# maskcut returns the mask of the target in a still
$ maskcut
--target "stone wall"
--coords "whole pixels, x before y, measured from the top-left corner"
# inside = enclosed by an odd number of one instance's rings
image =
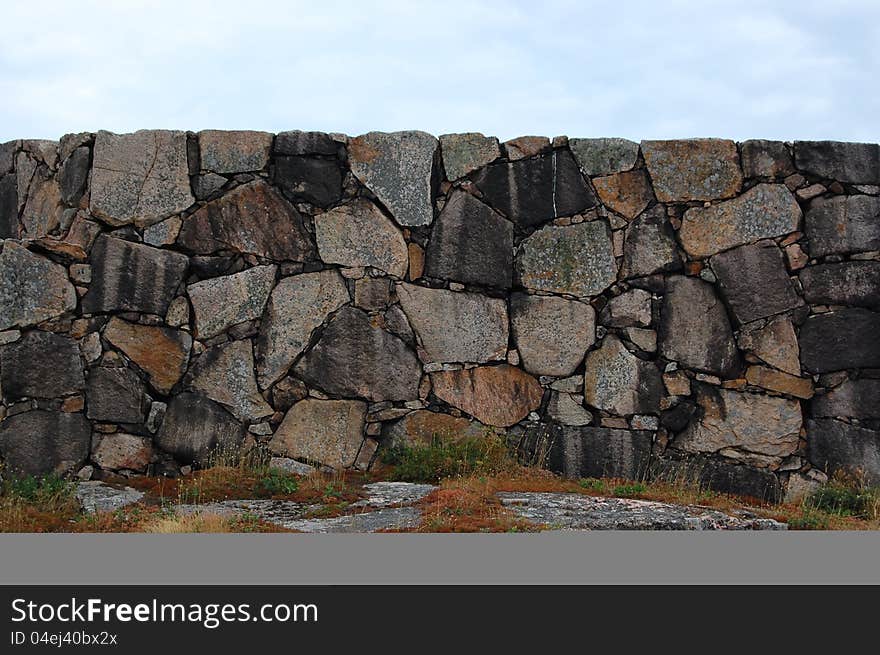
[[[873,144],[718,140],[644,141],[523,137],[504,143],[478,134],[370,133],[356,138],[308,132],[142,131],[67,135],[59,141],[15,141],[0,146],[0,323],[0,454],[10,472],[96,475],[111,471],[172,474],[198,463],[216,446],[263,442],[278,456],[334,467],[368,467],[382,444],[428,440],[433,433],[480,435],[493,428],[520,444],[549,446],[548,464],[570,475],[695,474],[712,487],[772,498],[799,496],[840,467],[880,479],[880,151]]]

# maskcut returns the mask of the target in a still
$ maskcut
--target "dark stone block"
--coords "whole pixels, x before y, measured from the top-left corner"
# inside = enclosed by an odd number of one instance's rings
[[[135,372],[127,368],[108,368],[98,367],[91,370],[88,381],[86,394],[88,419],[107,422],[134,424],[143,422],[147,407],[146,389]]]
[[[548,461],[549,468],[570,478],[591,477],[617,477],[637,480],[643,478],[648,471],[651,455],[652,433],[648,431],[637,431],[606,428],[565,426],[560,428],[559,437],[553,440]]]
[[[489,165],[476,174],[474,181],[487,201],[522,229],[530,228],[558,217],[576,214],[595,206],[596,199],[584,179],[571,153],[567,150],[557,150],[553,153],[512,162]]]
[[[82,310],[85,314],[115,311],[130,311],[154,314],[164,316],[172,299],[186,272],[189,258],[180,253],[152,247],[102,235],[96,241],[91,251],[92,281],[88,291],[82,299]]]
[[[827,141],[794,141],[795,162],[799,170],[818,176],[855,184],[880,184],[880,145],[875,144]]]
[[[660,417],[661,426],[673,433],[679,432],[685,429],[695,415],[697,409],[695,403],[688,401],[682,401],[671,408],[663,411]]]
[[[749,140],[741,143],[741,151],[742,165],[744,176],[748,178],[763,177],[786,177],[795,171],[791,155],[785,143],[781,141],[757,140]]]
[[[5,399],[10,400],[24,397],[47,398],[54,398],[81,391],[84,387],[84,380],[79,348],[76,341],[67,337],[44,331],[32,331],[25,334],[18,340],[0,348],[0,384]]]
[[[799,275],[804,292],[805,299],[812,304],[846,305],[880,309],[880,262],[870,261],[849,261],[838,263],[822,264],[808,267],[802,270]]]
[[[19,221],[18,220],[18,202],[16,177],[13,173],[0,176],[0,238],[5,239],[14,239],[18,238]]]
[[[64,203],[70,206],[77,206],[85,190],[90,167],[90,150],[87,146],[77,147],[73,152],[64,162],[58,171],[58,179],[61,191],[61,197]]]
[[[832,419],[807,420],[807,435],[810,462],[830,475],[839,470],[852,474],[861,474],[868,484],[880,484],[880,431],[870,430]]]
[[[513,224],[468,193],[457,191],[451,197],[435,222],[426,254],[426,272],[428,276],[470,284],[476,284],[508,289],[512,282],[513,260]]]
[[[689,485],[694,485],[721,493],[745,496],[768,502],[779,502],[783,499],[782,488],[777,476],[768,470],[702,457],[694,457],[682,460],[665,458],[661,459],[655,458],[652,462],[650,476],[653,480]]]
[[[824,394],[815,396],[811,403],[811,414],[815,417],[847,417],[859,419],[880,419],[880,379],[863,378],[855,380],[847,380],[837,387]]]
[[[302,200],[324,208],[335,205],[342,197],[342,173],[337,161],[302,157],[285,157],[276,158],[273,180],[290,200]]]
[[[805,232],[807,239],[807,249],[811,257],[819,257],[831,254],[846,254],[880,249],[880,198],[866,195],[815,198],[805,216]]]
[[[157,446],[163,450],[174,455],[179,461],[187,463],[205,464],[213,450],[217,448],[233,448],[239,445],[244,437],[245,431],[243,426],[219,404],[203,396],[192,393],[181,393],[173,398],[169,404],[161,427],[155,439]]]
[[[43,410],[39,409],[10,416],[0,423],[0,453],[9,472],[17,476],[38,476],[50,474],[66,475],[77,471],[85,461],[89,453],[91,433],[91,426],[82,414]]]
[[[798,336],[801,362],[804,368],[811,373],[822,373],[853,368],[880,367],[880,314],[860,308],[852,308],[808,317],[802,325]]]
[[[717,278],[723,295],[740,323],[746,323],[796,308],[802,303],[787,273],[782,252],[775,244],[767,242],[757,244],[741,246],[711,257],[711,267]]]
[[[675,238],[675,233],[667,217],[663,205],[658,205],[645,211],[629,224],[626,230],[623,261],[621,269],[621,277],[628,278],[649,276],[659,272],[667,272],[681,269],[682,263]]]
[[[336,155],[338,145],[327,133],[297,130],[293,131],[282,132],[276,135],[274,143],[274,152],[278,155],[294,156],[299,155]]]

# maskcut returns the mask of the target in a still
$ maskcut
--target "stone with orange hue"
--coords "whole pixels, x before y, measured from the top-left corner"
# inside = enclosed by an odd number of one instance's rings
[[[501,427],[509,427],[519,422],[540,406],[543,394],[543,389],[537,380],[519,369],[506,364],[495,366],[481,366],[476,368],[437,372],[431,375],[434,393],[438,398],[463,411],[486,424]]]
[[[758,365],[748,367],[746,374],[746,379],[751,385],[809,400],[813,395],[813,388],[811,379],[794,376],[771,368]]]
[[[123,352],[147,375],[151,386],[161,393],[168,394],[186,371],[193,339],[187,332],[159,326],[152,326],[135,324],[113,317],[104,330],[103,336],[109,343]]]
[[[490,428],[478,422],[459,417],[454,417],[444,413],[427,410],[415,410],[392,424],[384,430],[383,438],[390,440],[391,445],[429,445],[434,437],[447,440],[458,440],[483,436]]]
[[[798,343],[793,324],[789,318],[782,316],[771,320],[765,324],[758,322],[744,326],[740,332],[737,340],[740,348],[752,353],[768,364],[780,370],[795,376],[799,376],[801,372]]]
[[[540,154],[550,149],[551,143],[549,138],[541,136],[532,136],[528,135],[518,137],[504,142],[503,147],[505,153],[510,161],[515,161]]]
[[[425,251],[417,244],[412,242],[408,244],[409,264],[409,280],[414,281],[421,277],[424,271],[425,259]]]
[[[233,173],[262,170],[268,163],[274,135],[266,132],[249,131],[203,130],[198,135],[201,169],[217,173]]]
[[[269,443],[270,450],[275,454],[318,463],[335,468],[351,467],[354,463],[362,444],[366,403],[354,400],[325,400],[309,398],[297,403],[289,410]]]
[[[717,139],[686,139],[676,140],[642,141],[641,147],[657,198],[662,202],[681,202],[730,198],[738,193],[742,185],[743,178],[736,145],[734,141]]]
[[[600,200],[605,206],[628,219],[632,220],[645,209],[654,197],[648,177],[644,170],[632,170],[593,179],[593,183]]]
[[[146,437],[122,433],[103,435],[97,434],[92,442],[91,459],[96,465],[105,470],[129,470],[143,473],[151,462],[154,452],[152,440]]]

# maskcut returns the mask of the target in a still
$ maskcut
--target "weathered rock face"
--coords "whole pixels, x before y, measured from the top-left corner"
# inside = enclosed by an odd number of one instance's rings
[[[868,484],[880,484],[880,431],[870,430],[833,419],[817,419],[807,421],[807,439],[809,446],[809,459],[814,466],[828,473],[840,470],[850,473],[859,472]]]
[[[503,358],[506,353],[508,341],[508,323],[506,303],[501,300],[470,293],[453,292],[439,289],[430,289],[409,284],[400,284],[396,288],[403,309],[421,341],[429,362],[473,362],[480,363]]]
[[[343,172],[335,160],[320,159],[304,156],[278,156],[274,168],[273,180],[290,200],[307,202],[322,208],[327,208],[337,203],[342,197]]]
[[[749,367],[746,372],[746,380],[750,385],[804,399],[810,399],[813,395],[813,389],[812,380],[808,378],[802,378],[767,367],[755,365]]]
[[[541,229],[523,241],[516,258],[516,270],[523,286],[538,291],[569,294],[584,298],[599,294],[613,283],[617,274],[617,265],[613,255],[613,248],[609,226],[603,219],[567,226],[552,226]]]
[[[761,239],[781,236],[797,230],[801,215],[801,211],[794,197],[783,184],[759,184],[735,199],[707,207],[690,209],[685,212],[679,236],[686,251],[694,257],[706,257],[727,249],[757,241]]]
[[[795,161],[799,169],[823,177],[849,183],[880,184],[880,147],[876,144],[851,143],[828,141],[795,141],[794,146]]]
[[[84,313],[97,313],[117,311],[134,311],[164,316],[177,288],[182,281],[188,267],[188,257],[178,253],[101,235],[95,243],[92,252],[93,262],[92,281],[88,291],[82,299],[82,309]]]
[[[805,299],[812,304],[846,305],[880,309],[880,262],[872,261],[850,261],[838,263],[822,264],[805,268],[800,272],[799,276],[804,292]]]
[[[710,284],[693,278],[675,276],[669,278],[661,312],[661,320],[658,338],[658,347],[661,354],[668,359],[676,361],[687,367],[727,377],[735,375],[740,362],[729,320],[723,305],[715,295]]]
[[[315,217],[315,229],[319,255],[323,261],[349,267],[371,266],[398,278],[404,278],[408,267],[408,252],[407,245],[399,229],[370,201],[359,200]]]
[[[540,406],[543,394],[543,390],[538,381],[514,367],[504,364],[496,366],[482,366],[474,368],[440,372],[430,375],[434,392],[438,398],[467,413],[485,424],[501,427],[508,427],[520,421]]]
[[[245,434],[244,428],[220,405],[201,395],[186,392],[175,396],[169,404],[161,427],[155,438],[156,445],[163,450],[172,454],[182,462],[206,464],[211,453],[218,448],[233,448],[240,444]]]
[[[0,279],[4,280],[0,288],[0,329],[4,330],[13,327],[26,327],[61,315],[76,308],[76,293],[73,286],[69,281],[63,267],[29,251],[21,245],[7,240],[3,245],[0,254]]]
[[[388,208],[397,223],[403,226],[418,226],[429,225],[433,220],[433,188],[435,183],[438,140],[426,133],[413,131],[389,133],[371,132],[350,140],[348,145],[349,161],[353,174],[378,197],[384,206]]]
[[[682,264],[675,237],[674,231],[670,225],[663,207],[659,205],[644,212],[631,222],[626,231],[623,260],[620,273],[623,278],[630,278],[651,275],[655,273],[679,270]]]
[[[812,201],[805,217],[805,227],[808,251],[813,258],[833,254],[880,250],[880,197],[857,195],[854,196],[836,196],[829,198],[818,198]]]
[[[242,131],[202,130],[198,135],[200,165],[202,169],[216,173],[227,174],[262,170],[268,165],[273,135],[265,132]]]
[[[494,137],[487,137],[478,133],[440,135],[439,139],[442,153],[443,163],[447,178],[454,181],[490,163],[501,156],[498,139]]]
[[[18,340],[0,347],[0,386],[5,400],[14,400],[25,397],[34,398],[55,398],[81,391],[84,387],[83,369],[78,345],[73,339],[52,333],[34,330],[27,333]]]
[[[256,181],[241,186],[202,207],[183,221],[177,241],[180,246],[194,253],[205,255],[221,252],[244,253],[260,256],[276,261],[307,261],[315,256],[315,247],[299,212],[276,191],[264,182]]]
[[[293,406],[288,412],[270,442],[271,449],[278,454],[298,459],[302,459],[338,468],[348,467],[353,465],[363,440],[362,436],[367,404],[354,400],[329,400],[305,399]]]
[[[270,292],[274,286],[277,267],[273,265],[257,266],[235,274],[201,281],[187,286],[187,291],[195,313],[196,336],[201,339],[208,339],[225,331],[231,326],[261,317]]]
[[[477,438],[485,435],[491,428],[474,421],[465,418],[455,417],[443,413],[426,410],[418,410],[408,414],[390,425],[383,437],[393,446],[402,445],[430,444],[433,439],[456,440],[468,438]]]
[[[556,434],[549,453],[548,464],[551,469],[571,478],[594,477],[617,477],[629,479],[642,479],[647,471],[650,463],[652,437],[651,432],[591,427],[561,427]]]
[[[583,359],[586,352],[595,341],[595,312],[591,306],[582,302],[549,296],[539,296],[517,293],[512,295],[510,300],[511,324],[514,340],[525,369],[534,375],[566,376],[571,375]]]
[[[589,176],[612,174],[630,170],[635,166],[639,150],[639,144],[625,139],[617,138],[574,138],[569,140],[569,146],[583,174]]]
[[[800,356],[803,368],[810,373],[821,373],[859,367],[880,367],[880,340],[876,339],[880,326],[880,314],[866,310],[854,308],[809,317],[800,328],[799,337]]]
[[[555,150],[550,154],[487,166],[474,177],[474,181],[488,203],[524,230],[541,224],[558,217],[575,215],[596,205],[595,198],[584,180],[572,155],[568,150]]]
[[[256,344],[258,380],[262,388],[267,388],[283,376],[296,359],[305,349],[314,330],[321,325],[327,316],[349,302],[349,295],[341,276],[335,271],[322,271],[283,278],[277,285],[269,298],[265,316]]]
[[[775,368],[792,375],[800,375],[801,370],[797,337],[791,320],[784,316],[775,318],[767,323],[757,322],[743,327],[739,333],[738,342],[740,349],[750,352]]]
[[[650,182],[645,170],[633,170],[592,179],[600,200],[606,207],[630,220],[634,218],[642,212],[654,198]]]
[[[191,367],[186,380],[188,387],[204,396],[225,406],[239,421],[252,421],[271,415],[273,410],[259,393],[255,378],[252,345],[249,340],[243,340],[217,346],[207,351],[196,360]]]
[[[849,379],[826,393],[815,397],[810,407],[812,416],[817,417],[847,417],[859,419],[880,419],[880,379],[865,379]]]
[[[86,391],[87,407],[87,418],[98,421],[131,424],[143,423],[146,415],[147,401],[145,387],[136,374],[128,368],[115,368],[95,367],[90,372]]]
[[[21,476],[39,476],[52,473],[66,475],[78,470],[89,455],[91,428],[89,423],[82,414],[42,410],[38,409],[11,416],[0,422],[0,454],[9,473]]]
[[[130,134],[117,135],[103,130],[96,136],[91,180],[90,211],[96,217],[113,226],[133,224],[143,227],[184,210],[194,204],[188,174],[187,151],[187,137],[183,131],[143,130]]]
[[[397,400],[411,400],[418,397],[418,387],[421,375],[421,367],[415,354],[403,341],[375,324],[366,313],[351,307],[345,307],[338,312],[324,330],[319,341],[297,364],[295,370],[304,381],[328,393],[345,397],[365,398],[374,401]]]
[[[785,143],[780,141],[758,140],[751,140],[741,143],[742,168],[746,178],[764,177],[777,178],[787,176],[795,172],[792,157]]]
[[[482,285],[506,289],[511,286],[513,267],[513,224],[470,194],[456,190],[445,205],[433,227],[431,238],[426,253],[426,265],[425,272],[428,276],[462,283]]]
[[[742,184],[742,176],[736,144],[732,141],[716,139],[689,139],[685,140],[642,141],[641,148],[658,199],[662,202],[684,202],[694,200],[710,200],[730,198],[738,193]]]
[[[600,315],[600,319],[603,325],[611,327],[648,327],[652,321],[652,300],[651,293],[642,289],[633,289],[610,299]]]
[[[581,397],[569,393],[561,392],[554,392],[548,404],[547,413],[550,419],[562,425],[571,426],[583,426],[588,425],[593,421],[593,417],[592,413],[583,407]]]
[[[782,252],[773,242],[764,242],[757,244],[743,246],[712,256],[711,267],[717,277],[723,295],[739,322],[746,323],[794,309],[802,303],[787,273]]]
[[[104,330],[103,336],[112,345],[124,353],[147,375],[151,386],[161,393],[168,394],[186,371],[193,339],[187,332],[163,327],[134,324],[118,318],[112,318]]]
[[[143,473],[151,462],[154,454],[152,440],[141,436],[122,433],[105,435],[96,434],[92,447],[91,458],[100,468],[108,470],[128,470]]]
[[[652,363],[641,360],[627,350],[615,336],[606,336],[600,348],[589,353],[585,359],[584,396],[587,405],[619,415],[645,414],[658,412],[660,399],[665,393],[659,370]]]

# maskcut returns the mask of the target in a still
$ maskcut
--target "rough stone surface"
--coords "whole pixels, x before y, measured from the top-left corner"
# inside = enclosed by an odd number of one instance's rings
[[[358,200],[315,217],[315,231],[319,255],[323,261],[348,267],[373,267],[398,278],[404,278],[408,268],[408,252],[407,245],[399,229],[370,201]]]
[[[122,433],[106,435],[97,435],[92,444],[92,461],[98,466],[106,470],[129,470],[143,473],[152,460],[153,452],[152,439],[145,437]]]
[[[781,141],[759,140],[749,140],[741,143],[741,151],[743,172],[746,178],[766,177],[775,178],[785,177],[795,172],[792,157],[785,143]]]
[[[368,496],[364,499],[352,504],[356,506],[366,506],[376,508],[382,508],[394,505],[411,504],[419,501],[437,488],[433,485],[404,482],[381,481],[363,485],[362,489]]]
[[[418,398],[418,387],[421,374],[421,367],[415,354],[402,340],[377,326],[366,313],[351,307],[345,307],[339,311],[326,327],[318,343],[297,363],[295,370],[304,381],[328,393],[345,397],[365,398],[373,401],[396,400],[410,400]]]
[[[270,448],[276,454],[318,463],[336,468],[345,468],[353,465],[362,441],[366,404],[360,401],[348,400],[320,400],[309,398],[296,403],[287,413],[270,442]]]
[[[795,160],[798,169],[821,177],[834,179],[842,182],[868,184],[880,184],[880,145],[874,144],[825,141],[794,141]]]
[[[750,366],[746,372],[746,379],[749,384],[804,399],[810,399],[813,395],[813,388],[812,381],[808,378],[802,378],[767,367],[757,366]]]
[[[280,155],[333,155],[337,153],[338,146],[331,136],[323,132],[294,130],[278,133],[275,138],[274,152]]]
[[[514,340],[526,371],[536,375],[567,376],[572,374],[583,359],[586,352],[595,341],[595,311],[589,304],[550,296],[539,296],[514,293],[510,300],[511,324]]]
[[[416,410],[391,424],[383,432],[383,437],[390,445],[425,445],[430,444],[433,438],[456,440],[467,438],[477,438],[485,435],[490,428],[478,422],[459,417],[454,417],[447,414],[425,410]]]
[[[610,229],[603,219],[574,225],[545,227],[523,241],[516,258],[516,269],[523,286],[538,291],[570,294],[584,298],[599,294],[615,281],[617,273],[617,265],[614,257]]]
[[[0,385],[4,397],[7,401],[26,397],[33,398],[55,398],[81,391],[84,387],[84,379],[79,347],[74,339],[48,332],[34,330],[26,333],[19,339],[0,347]]]
[[[287,457],[271,457],[269,463],[269,468],[280,470],[286,473],[295,475],[306,476],[311,474],[318,470],[316,467],[298,461]]]
[[[801,372],[798,343],[793,324],[789,318],[782,316],[765,323],[757,322],[743,327],[738,336],[738,344],[741,349],[752,353],[768,364],[782,371],[798,377]]]
[[[442,153],[443,163],[447,178],[454,181],[492,162],[501,156],[498,139],[494,137],[487,137],[479,133],[466,133],[441,135],[439,139]]]
[[[805,230],[807,238],[807,250],[812,257],[819,257],[831,254],[843,254],[866,251],[880,250],[880,198],[871,196],[856,195],[854,196],[836,196],[829,198],[817,198],[810,205],[805,217]]]
[[[799,276],[807,303],[818,304],[845,305],[880,309],[880,261],[850,261],[838,263],[822,264],[808,267],[800,271]]]
[[[733,141],[717,139],[689,139],[681,140],[641,141],[641,148],[653,185],[656,196],[662,202],[683,202],[695,200],[710,200],[730,198],[739,193],[742,183],[742,177],[736,145]]]
[[[191,193],[187,159],[187,137],[183,131],[143,130],[130,134],[119,135],[100,130],[96,136],[90,188],[90,210],[92,215],[113,226],[133,224],[143,227],[189,208],[195,200]]]
[[[266,132],[245,131],[204,130],[198,133],[198,137],[201,169],[216,173],[227,174],[263,170],[267,165],[274,135]]]
[[[401,284],[395,287],[404,312],[421,340],[428,362],[472,362],[481,363],[505,358],[508,341],[508,320],[506,303],[502,300],[471,293],[454,292],[440,289],[430,289],[409,284]]]
[[[238,187],[216,200],[209,202],[183,221],[178,238],[178,245],[196,254],[208,255],[220,252],[246,253],[268,258],[277,261],[307,261],[315,256],[315,247],[299,212],[276,191],[263,181],[257,181]]]
[[[548,464],[550,468],[570,478],[597,477],[605,476],[632,479],[642,479],[647,471],[650,462],[652,433],[647,431],[635,431],[619,429],[588,427],[562,427],[557,430],[550,450]]]
[[[273,410],[260,394],[255,380],[253,355],[251,341],[243,340],[217,346],[207,351],[194,362],[187,376],[188,387],[225,406],[237,418],[242,421],[255,420],[272,415]]]
[[[188,268],[188,259],[183,254],[101,235],[92,248],[92,282],[87,293],[82,299],[82,309],[84,313],[96,313],[118,311],[128,311],[148,313],[164,316],[172,299]]]
[[[517,423],[539,407],[543,396],[543,390],[538,381],[520,370],[507,364],[494,366],[481,366],[475,368],[440,372],[431,374],[433,389],[437,397],[486,424],[501,427],[508,427]]]
[[[620,415],[656,413],[659,409],[659,400],[665,394],[660,372],[653,363],[641,360],[627,350],[616,337],[609,335],[603,341],[601,347],[590,352],[585,358],[584,396],[586,403],[590,406]]]
[[[89,454],[91,430],[90,424],[82,414],[37,409],[9,416],[0,423],[0,450],[6,470],[18,476],[40,476],[52,473],[63,475],[74,473],[82,466]]]
[[[147,375],[150,385],[161,393],[167,394],[181,378],[186,370],[192,345],[192,338],[187,332],[159,326],[151,326],[135,324],[113,317],[104,329],[103,336],[109,343],[123,352]]]
[[[475,183],[488,203],[524,230],[541,224],[558,217],[578,214],[596,205],[594,196],[583,178],[571,153],[566,150],[555,150],[549,154],[506,163],[493,164],[482,169],[474,178]]]
[[[328,519],[300,519],[287,522],[282,526],[289,529],[309,533],[367,533],[385,530],[397,530],[416,529],[421,523],[421,512],[418,508],[410,507],[381,509],[377,511],[346,515]]]
[[[781,250],[772,241],[743,246],[715,255],[711,259],[711,267],[718,280],[722,293],[739,323],[746,323],[794,309],[803,304],[788,275]]]
[[[513,224],[476,198],[466,192],[455,191],[444,207],[433,227],[431,238],[427,249],[425,273],[430,277],[452,280],[462,283],[483,285],[507,289],[512,284],[514,231]]]
[[[594,178],[593,183],[600,200],[606,207],[628,219],[633,219],[643,211],[654,198],[650,181],[645,171],[640,169]]]
[[[623,261],[621,268],[622,277],[627,278],[645,276],[660,272],[667,272],[680,269],[682,264],[674,232],[662,207],[658,205],[642,213],[626,228]]]
[[[801,363],[804,369],[811,373],[821,373],[852,368],[869,367],[880,367],[880,341],[875,336],[880,333],[880,314],[859,308],[852,308],[809,317],[800,328],[799,341]]]
[[[829,418],[807,420],[807,435],[810,463],[829,474],[841,470],[851,474],[858,473],[862,475],[867,483],[875,485],[880,484],[880,431],[872,430]]]
[[[204,280],[188,286],[187,291],[195,313],[195,334],[200,339],[208,339],[225,331],[234,325],[255,319],[261,316],[274,283],[277,269],[275,265],[254,267],[232,275]]]
[[[761,239],[781,236],[797,230],[801,216],[801,211],[794,197],[783,184],[759,184],[736,198],[712,206],[691,208],[685,212],[679,236],[684,249],[694,257],[706,257],[727,249],[757,241]]]
[[[631,170],[635,165],[639,151],[639,144],[622,138],[574,138],[569,140],[569,146],[583,174],[589,176],[606,175]]]
[[[146,494],[131,487],[109,484],[99,481],[86,481],[76,483],[75,496],[81,505],[84,512],[92,514],[100,512],[112,512],[140,501]]]
[[[265,315],[256,344],[258,380],[262,388],[267,388],[282,377],[306,347],[314,330],[321,325],[327,316],[349,301],[349,295],[341,276],[335,271],[330,270],[282,278],[270,295]]]
[[[31,252],[22,246],[12,241],[6,241],[2,246],[0,257],[0,279],[4,280],[0,288],[0,331],[13,327],[27,327],[58,316],[76,308],[76,293],[73,286],[69,281],[64,267]]]
[[[650,325],[652,320],[652,300],[651,293],[642,289],[633,289],[611,299],[600,314],[600,320],[603,325],[611,327],[630,327],[637,326],[646,327]]]
[[[131,424],[144,423],[147,408],[147,400],[145,387],[136,374],[132,370],[125,368],[113,368],[97,367],[91,369],[86,389],[87,407],[86,415],[90,419],[99,421]]]
[[[669,278],[661,312],[661,320],[658,338],[658,347],[661,355],[686,367],[727,377],[733,376],[739,367],[739,358],[729,320],[723,305],[716,296],[711,285],[703,281],[687,277],[675,276]]]
[[[175,396],[170,401],[161,427],[155,438],[156,445],[163,450],[172,454],[179,460],[185,463],[206,464],[210,455],[216,448],[233,448],[239,445],[244,437],[244,427],[219,404],[201,395],[186,392]]]
[[[293,156],[291,157],[280,157],[276,159],[273,175],[273,180],[288,198],[295,201],[304,201],[323,208],[329,207],[337,203],[342,197],[343,173],[337,161],[303,156]]]
[[[437,138],[423,132],[410,131],[389,133],[371,132],[350,140],[348,145],[349,161],[353,174],[378,197],[384,206],[388,208],[397,223],[403,226],[418,226],[429,225],[433,220],[433,190],[438,144]]]
[[[593,415],[583,407],[581,399],[573,394],[561,392],[556,392],[552,394],[547,411],[549,417],[553,420],[563,425],[572,426],[582,426],[589,425],[593,419]]]
[[[861,378],[863,379],[848,379],[838,386],[824,394],[816,396],[810,406],[812,417],[849,417],[859,419],[880,419],[880,379]]]

